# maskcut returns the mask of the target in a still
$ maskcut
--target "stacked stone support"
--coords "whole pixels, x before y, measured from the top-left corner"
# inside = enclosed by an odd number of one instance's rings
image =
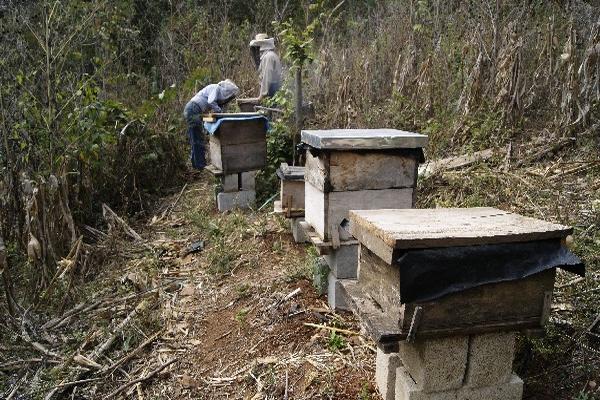
[[[255,180],[257,171],[250,171],[233,174],[223,175],[220,178],[222,191],[217,194],[217,207],[220,212],[223,212],[238,208],[239,209],[248,209],[254,206],[256,197],[255,184]]]
[[[398,353],[388,353],[378,350],[376,365],[376,383],[384,400],[521,400],[523,389],[523,381],[511,371],[514,356],[515,332],[461,336],[454,336],[442,338],[418,340],[412,343],[400,342]]]

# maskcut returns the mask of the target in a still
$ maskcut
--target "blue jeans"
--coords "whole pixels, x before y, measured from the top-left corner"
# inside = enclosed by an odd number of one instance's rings
[[[202,112],[201,107],[197,104],[191,101],[185,106],[184,113],[184,117],[186,120],[188,127],[188,134],[191,147],[190,158],[192,165],[195,169],[203,169],[206,165],[205,154],[204,135],[203,133],[201,116]]]

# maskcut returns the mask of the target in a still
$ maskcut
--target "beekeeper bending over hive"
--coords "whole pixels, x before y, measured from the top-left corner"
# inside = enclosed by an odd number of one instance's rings
[[[202,114],[213,112],[221,112],[223,107],[232,100],[239,94],[239,89],[235,83],[228,79],[215,84],[211,84],[205,87],[196,94],[187,104],[184,109],[184,117],[188,126],[188,132],[191,148],[191,158],[192,166],[197,169],[203,169],[206,165],[204,139],[202,131]]]
[[[260,88],[258,102],[268,97],[272,97],[281,87],[282,81],[282,70],[280,58],[275,51],[274,38],[269,38],[267,34],[262,33],[256,35],[255,39],[250,42],[250,47],[254,62],[258,69],[260,81]]]

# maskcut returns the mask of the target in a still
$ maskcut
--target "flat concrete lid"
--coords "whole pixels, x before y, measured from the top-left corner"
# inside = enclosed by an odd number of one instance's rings
[[[363,244],[377,253],[370,245],[385,247],[389,250],[396,249],[425,248],[479,245],[486,244],[526,242],[539,240],[564,238],[572,232],[572,228],[492,208],[476,208],[399,209],[395,210],[371,210],[349,211],[351,233]]]
[[[393,129],[333,129],[331,130],[303,130],[301,134],[301,138],[303,142],[317,149],[346,150],[375,149],[405,149],[422,148],[426,146],[429,138],[425,135]]]

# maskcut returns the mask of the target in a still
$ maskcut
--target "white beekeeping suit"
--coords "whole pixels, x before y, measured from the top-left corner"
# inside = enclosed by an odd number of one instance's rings
[[[265,34],[258,34],[255,39],[250,42],[250,48],[258,48],[260,52],[260,59],[258,67],[260,82],[259,100],[260,99],[273,96],[281,87],[282,81],[282,68],[280,59],[275,50],[274,39],[269,37]]]

